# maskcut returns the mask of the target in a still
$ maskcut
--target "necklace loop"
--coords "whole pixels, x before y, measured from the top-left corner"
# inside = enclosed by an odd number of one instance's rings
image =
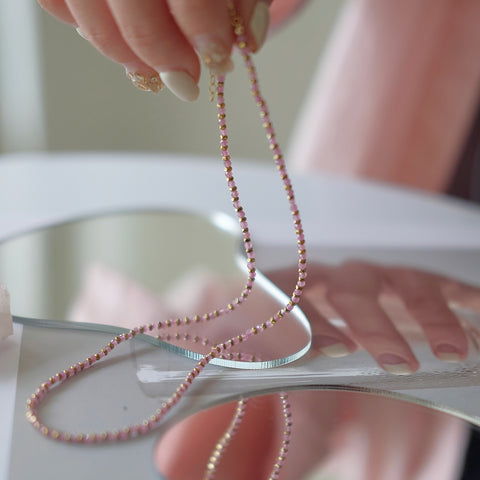
[[[125,333],[117,336],[97,352],[83,360],[55,374],[40,385],[27,401],[26,417],[33,427],[45,437],[63,442],[88,444],[128,440],[147,433],[157,427],[164,417],[183,397],[195,379],[199,375],[212,359],[222,356],[231,348],[273,327],[294,308],[299,301],[305,284],[307,261],[303,228],[292,186],[266,103],[260,91],[256,70],[250,56],[242,20],[231,10],[236,43],[245,64],[250,82],[251,95],[258,106],[261,119],[272,155],[285,190],[294,226],[298,251],[297,280],[289,301],[267,320],[212,347],[208,353],[201,358],[170,397],[151,415],[139,423],[128,426],[118,431],[73,434],[51,428],[42,422],[39,416],[39,409],[41,404],[52,390],[61,386],[71,378],[86,371],[100,361],[119,345],[134,338],[136,335],[159,330],[160,334],[174,326],[184,327],[194,323],[202,323],[225,315],[239,307],[247,298],[252,290],[256,276],[256,260],[245,211],[240,202],[240,197],[233,173],[232,161],[229,150],[224,91],[225,77],[220,75],[215,82],[215,92],[217,104],[217,114],[220,137],[220,148],[226,179],[232,202],[241,229],[247,262],[247,280],[239,296],[224,307],[201,315],[157,322],[136,327]],[[285,421],[284,442],[281,447],[279,458],[269,478],[276,479],[285,459],[291,432],[290,408],[286,394],[280,394]],[[231,427],[233,432],[243,415],[246,404],[246,400],[240,400]],[[209,480],[213,477],[220,455],[214,452],[205,477]]]

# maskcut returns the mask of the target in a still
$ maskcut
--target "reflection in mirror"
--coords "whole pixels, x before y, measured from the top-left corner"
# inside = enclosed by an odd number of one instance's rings
[[[230,275],[239,271],[235,266],[235,255],[239,248],[238,239],[233,232],[235,227],[227,217],[221,218],[221,229],[211,221],[197,216],[176,212],[136,212],[124,214],[111,214],[77,220],[30,232],[3,242],[0,246],[0,273],[2,282],[9,286],[12,296],[12,313],[17,316],[61,320],[67,320],[72,305],[76,299],[89,272],[97,266],[139,282],[147,289],[156,294],[162,294],[174,283],[191,271],[204,270],[221,275]]]
[[[218,213],[210,219],[179,212],[136,212],[125,214],[112,214],[74,221],[35,231],[7,241],[0,245],[0,281],[7,285],[10,290],[13,316],[116,326],[128,328],[173,319],[171,328],[160,330],[154,329],[151,334],[179,353],[197,358],[209,352],[213,346],[264,322],[288,302],[288,297],[258,273],[255,287],[243,307],[206,322],[192,320],[191,325],[178,324],[174,319],[198,315],[224,308],[243,291],[247,276],[238,225],[229,217]],[[279,365],[298,358],[308,351],[311,339],[310,327],[298,307],[290,316],[292,320],[253,338],[246,348],[233,347],[221,358],[215,359],[213,363],[254,368]],[[297,272],[292,272],[291,284],[295,282]],[[287,349],[284,338],[290,338]]]
[[[466,450],[480,437],[477,429],[464,421],[444,413],[397,399],[367,393],[341,390],[304,390],[255,397],[221,405],[188,417],[172,427],[161,436],[154,451],[154,459],[157,469],[169,480],[246,480],[265,480],[271,478],[283,480],[455,480],[479,477],[465,476],[472,466]]]

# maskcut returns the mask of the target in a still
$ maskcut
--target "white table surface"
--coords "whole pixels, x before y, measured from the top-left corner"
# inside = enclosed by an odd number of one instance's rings
[[[234,216],[220,160],[134,153],[35,154],[6,155],[0,158],[0,241],[37,227],[99,213],[145,209],[172,209],[204,214],[222,212]],[[425,194],[368,183],[335,178],[308,176],[294,177],[293,182],[310,248],[334,247],[453,248],[461,250],[480,250],[480,208],[440,196]],[[287,204],[275,167],[240,162],[235,168],[240,193],[243,199],[251,230],[265,255],[272,255],[276,248],[295,247]],[[1,346],[0,355],[9,355],[8,370],[2,361],[0,392],[1,404],[0,415],[0,478],[8,478],[8,446],[11,436],[12,409],[15,396],[16,356],[21,340],[21,328],[16,328],[16,335]],[[265,262],[276,263],[273,257]]]

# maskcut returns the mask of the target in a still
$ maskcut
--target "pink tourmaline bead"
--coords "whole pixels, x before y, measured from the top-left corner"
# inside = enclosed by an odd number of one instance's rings
[[[149,430],[149,425],[147,424],[143,424],[139,426],[139,432],[143,434],[147,433]]]
[[[151,419],[148,422],[148,429],[151,430],[155,428],[156,426],[156,421]]]

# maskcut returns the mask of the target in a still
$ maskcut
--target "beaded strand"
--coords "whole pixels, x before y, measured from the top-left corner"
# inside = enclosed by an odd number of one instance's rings
[[[232,420],[230,424],[217,443],[209,458],[203,480],[214,480],[221,458],[225,452],[231,441],[237,432],[242,422],[246,409],[248,403],[248,399],[242,399],[238,401]]]
[[[115,337],[97,352],[52,376],[39,386],[27,401],[26,410],[26,418],[34,428],[47,438],[67,443],[90,444],[108,442],[125,441],[147,433],[157,427],[164,417],[181,399],[195,379],[212,359],[225,355],[229,349],[270,328],[291,311],[300,300],[306,277],[306,254],[303,227],[291,184],[265,101],[260,93],[256,71],[248,51],[243,25],[238,24],[234,26],[237,39],[237,45],[245,62],[251,83],[251,92],[260,110],[260,115],[274,159],[286,192],[295,229],[298,249],[298,276],[295,288],[287,304],[279,310],[268,320],[214,346],[207,354],[202,357],[167,401],[151,415],[139,423],[117,430],[101,432],[73,434],[49,427],[41,421],[38,412],[40,405],[51,390],[62,385],[69,379],[87,370],[97,362],[108,356],[110,352],[123,342],[128,341],[140,334],[177,326],[187,326],[192,323],[200,323],[227,314],[245,301],[253,287],[256,272],[254,251],[250,236],[246,215],[240,203],[238,191],[233,175],[232,164],[228,148],[228,136],[224,92],[225,77],[219,77],[217,84],[217,103],[220,134],[220,145],[227,183],[242,232],[248,268],[248,277],[242,293],[224,308],[191,317],[170,319],[152,324],[145,324]],[[288,442],[281,445],[285,452],[280,454],[270,478],[277,478],[287,450]],[[291,423],[288,416],[284,413],[286,419],[284,441],[290,434]]]
[[[203,480],[214,480],[221,458],[225,453],[233,438],[239,429],[245,414],[248,402],[247,398],[238,401],[232,420],[230,424],[218,442],[209,458]],[[281,469],[285,463],[291,439],[292,430],[291,409],[289,402],[288,395],[283,392],[277,395],[281,402],[282,414],[284,421],[284,429],[282,435],[282,439],[278,455],[272,470],[267,480],[278,480]]]

